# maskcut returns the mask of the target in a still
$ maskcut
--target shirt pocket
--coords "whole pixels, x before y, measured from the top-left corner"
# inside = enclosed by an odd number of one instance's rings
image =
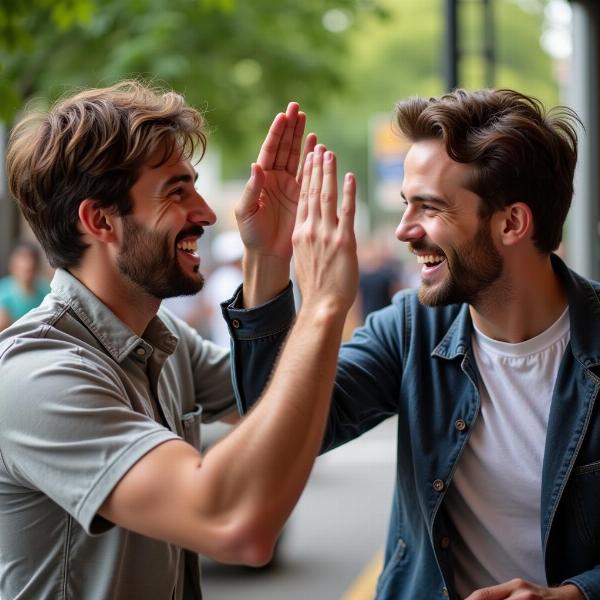
[[[200,404],[196,404],[194,410],[183,414],[181,420],[184,440],[200,451],[201,449],[201,435],[202,407]]]
[[[600,498],[600,460],[589,464],[579,466],[574,469],[572,479],[572,497],[575,510],[574,514],[579,535],[583,543],[595,543],[600,542],[600,512],[598,509],[598,498]]]

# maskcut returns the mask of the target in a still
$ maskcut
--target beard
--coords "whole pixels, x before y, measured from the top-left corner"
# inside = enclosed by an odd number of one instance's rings
[[[442,306],[459,303],[465,303],[473,305],[480,301],[485,293],[501,276],[503,269],[503,261],[502,257],[493,244],[490,233],[489,220],[484,220],[481,224],[473,239],[467,242],[461,248],[451,248],[446,255],[448,273],[445,280],[437,284],[430,285],[423,281],[418,292],[418,296],[421,303],[428,306]],[[413,249],[421,250],[418,244],[412,244]]]
[[[148,294],[161,300],[170,297],[195,294],[202,289],[205,281],[196,264],[193,276],[186,275],[177,259],[176,243],[170,242],[168,234],[149,230],[141,224],[136,223],[132,216],[124,216],[123,221],[123,247],[117,260],[119,271],[132,282],[141,288]],[[201,227],[197,226],[180,233],[178,239],[191,235],[202,235],[203,231]]]

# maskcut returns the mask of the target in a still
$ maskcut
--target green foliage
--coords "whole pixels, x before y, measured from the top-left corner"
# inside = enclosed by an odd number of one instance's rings
[[[211,141],[223,149],[224,175],[246,175],[249,158],[254,156],[273,114],[283,109],[290,99],[298,100],[309,115],[309,128],[338,153],[340,169],[357,172],[362,199],[367,198],[368,122],[373,113],[392,114],[395,101],[410,95],[436,95],[445,91],[442,70],[444,0],[9,0],[0,10],[0,118],[10,119],[31,96],[42,96],[47,103],[75,87],[107,85],[121,78],[140,76],[183,92],[190,103],[205,109],[213,135]],[[558,102],[558,87],[552,76],[552,61],[540,48],[543,0],[529,3],[536,10],[524,11],[516,0],[495,0],[497,52],[496,86],[516,88],[537,95],[548,105]],[[479,2],[464,1],[460,13],[463,38],[462,84],[473,89],[485,85],[481,56],[482,20]],[[329,9],[337,9],[350,25],[337,33],[323,26],[323,17]]]
[[[75,87],[107,85],[125,77],[142,77],[183,92],[190,103],[207,110],[207,118],[220,144],[234,157],[247,153],[243,140],[252,140],[252,152],[256,152],[255,139],[276,112],[283,110],[290,99],[300,99],[308,110],[315,110],[322,106],[331,91],[341,89],[345,83],[341,64],[347,51],[347,34],[330,32],[322,24],[323,15],[330,7],[342,10],[355,22],[360,15],[378,12],[375,2],[356,4],[355,0],[251,0],[58,0],[30,0],[0,14],[10,26],[12,40],[0,48],[0,56],[7,95],[2,97],[2,111],[7,118],[16,109],[15,98],[22,104],[33,96],[42,96],[50,101]]]

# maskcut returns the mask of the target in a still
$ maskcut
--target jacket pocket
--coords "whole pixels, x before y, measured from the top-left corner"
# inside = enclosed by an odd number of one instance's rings
[[[194,410],[183,414],[181,420],[184,440],[193,446],[199,451],[201,450],[201,432],[202,410],[202,406],[196,403]]]
[[[572,482],[572,497],[575,511],[574,512],[578,533],[583,543],[595,543],[600,542],[600,512],[598,509],[598,500],[600,497],[600,461],[576,467],[571,478]]]

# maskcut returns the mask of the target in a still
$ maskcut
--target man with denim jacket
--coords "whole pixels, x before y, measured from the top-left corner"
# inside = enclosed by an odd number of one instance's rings
[[[397,294],[391,306],[373,314],[340,351],[331,410],[323,446],[323,452],[353,439],[392,415],[398,415],[398,455],[397,478],[383,571],[378,581],[377,600],[454,599],[600,600],[600,423],[597,398],[600,386],[600,285],[571,272],[555,254],[572,197],[577,150],[576,116],[566,108],[546,112],[537,100],[509,90],[457,91],[438,98],[405,100],[397,104],[396,119],[400,133],[410,141],[401,191],[405,211],[396,232],[422,266],[420,289]],[[235,319],[233,360],[240,411],[248,410],[260,391],[294,312],[285,263],[290,258],[281,254],[279,272],[271,266],[269,285],[278,293],[266,298],[256,284],[260,264],[245,276],[243,292],[224,306],[228,320]]]
[[[252,213],[243,226],[248,238],[273,225],[280,203],[303,196],[295,224],[294,243],[299,285],[307,299],[269,385],[256,409],[203,457],[199,451],[199,421],[237,420],[231,383],[228,351],[200,338],[195,331],[158,306],[165,296],[196,293],[202,286],[197,241],[216,216],[195,188],[194,154],[205,149],[202,116],[174,92],[156,90],[137,82],[123,82],[109,88],[87,90],[56,104],[48,113],[28,115],[12,132],[7,157],[11,189],[56,271],[51,292],[41,305],[0,334],[0,596],[4,599],[27,598],[130,600],[200,598],[197,552],[222,561],[260,565],[268,561],[279,532],[302,491],[321,442],[329,407],[337,353],[345,316],[356,292],[358,273],[353,229],[355,181],[348,173],[338,220],[336,159],[330,151],[320,160],[307,153],[301,184],[297,176],[305,119],[295,102],[275,118],[243,194],[242,205]],[[305,146],[312,150],[317,139],[310,135]]]

